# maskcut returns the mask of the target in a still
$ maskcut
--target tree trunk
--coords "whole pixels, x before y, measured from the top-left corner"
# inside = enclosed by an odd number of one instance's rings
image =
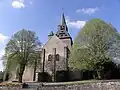
[[[18,78],[20,83],[22,83],[22,79],[25,68],[25,67],[24,63],[23,65],[20,65],[19,75]]]
[[[102,78],[101,75],[101,71],[97,71],[97,75],[99,80]]]
[[[95,80],[97,75],[96,71],[93,71],[93,77]]]
[[[19,74],[19,78],[17,79],[19,79],[19,83],[22,83],[22,74]]]

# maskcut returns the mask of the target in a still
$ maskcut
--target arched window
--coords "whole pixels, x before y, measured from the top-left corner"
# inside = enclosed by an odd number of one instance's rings
[[[56,54],[56,61],[59,61],[59,54]]]
[[[52,61],[53,57],[50,53],[48,56],[48,61]]]

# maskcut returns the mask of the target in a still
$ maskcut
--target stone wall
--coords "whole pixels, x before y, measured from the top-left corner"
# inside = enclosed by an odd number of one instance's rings
[[[38,90],[120,90],[120,82],[118,81],[102,81],[104,82],[101,81],[99,82],[95,82],[89,83],[91,82],[87,83],[75,84],[63,84],[65,85],[61,84],[62,85],[58,84],[60,85],[46,85]]]
[[[33,81],[34,74],[34,70],[33,67],[26,67],[23,75],[23,82]]]
[[[23,88],[23,89],[19,87],[8,87],[10,88],[6,87],[0,87],[0,90],[120,90],[120,81],[116,80],[111,80],[109,81],[91,81],[85,82],[87,81],[72,82],[57,83],[42,83],[44,84],[38,83],[27,83],[29,84],[29,88]]]
[[[34,70],[33,67],[26,67],[23,75],[23,80],[22,81],[24,82],[33,81],[34,74]],[[16,78],[16,71],[14,70],[12,71],[11,72],[11,78],[10,76],[9,81],[18,81],[18,78]]]

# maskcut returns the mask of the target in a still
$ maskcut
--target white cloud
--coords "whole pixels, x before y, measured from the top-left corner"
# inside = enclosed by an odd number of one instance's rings
[[[83,28],[84,24],[85,26],[86,21],[79,20],[73,21],[68,18],[66,20],[68,26],[72,28],[80,29]]]
[[[1,49],[0,50],[0,71],[4,70],[3,69],[3,60],[1,60],[1,59],[5,52],[4,47]]]
[[[1,33],[0,34],[0,58],[3,54],[4,56],[4,49],[6,41],[6,40],[9,38]]]
[[[3,48],[1,51],[0,49],[0,59],[4,54],[5,52]]]
[[[7,39],[9,38],[1,33],[0,34],[0,43],[4,43],[6,39]]]
[[[24,8],[25,7],[24,0],[13,0],[12,3],[12,7],[15,8]]]
[[[8,36],[6,36],[1,33],[0,34],[0,71],[3,70],[3,67],[1,59],[5,52],[4,50],[7,39],[8,41]]]
[[[76,10],[76,12],[81,13],[88,14],[89,15],[93,14],[100,9],[97,7],[93,8],[84,8]]]
[[[0,61],[0,71],[3,71],[3,63],[4,62]]]

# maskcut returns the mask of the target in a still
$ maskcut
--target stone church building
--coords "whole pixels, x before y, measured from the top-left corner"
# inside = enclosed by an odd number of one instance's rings
[[[68,54],[70,53],[70,49],[72,45],[73,44],[72,39],[68,31],[68,29],[65,18],[64,13],[63,13],[61,17],[61,21],[59,25],[58,24],[58,29],[56,33],[54,34],[52,31],[48,36],[48,40],[44,46],[43,47],[42,61],[42,65],[43,65],[45,66],[42,69],[43,72],[47,72],[50,76],[52,76],[53,79],[54,77],[54,75],[56,71],[67,71],[68,69]],[[44,68],[44,71],[43,69]]]
[[[52,81],[55,81],[55,75],[57,71],[67,71],[68,69],[68,54],[70,53],[70,49],[73,43],[72,39],[68,31],[68,29],[65,18],[64,13],[61,15],[61,20],[59,26],[58,24],[58,29],[56,33],[50,32],[50,34],[48,36],[48,40],[44,45],[42,48],[42,57],[41,64],[42,64],[40,68],[37,68],[36,73],[34,73],[34,69],[32,68],[26,68],[23,75],[23,81],[38,81],[42,78],[40,74],[44,72],[48,74],[50,77],[51,75]],[[10,78],[13,80],[15,79],[16,75],[13,76],[15,77]]]

